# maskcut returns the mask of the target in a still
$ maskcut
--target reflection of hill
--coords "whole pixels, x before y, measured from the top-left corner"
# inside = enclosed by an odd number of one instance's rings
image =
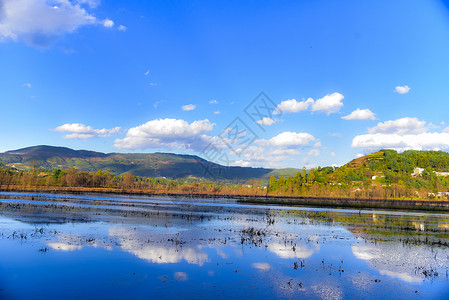
[[[342,225],[354,234],[364,233],[366,239],[367,235],[372,235],[388,237],[409,236],[414,237],[418,236],[433,237],[433,241],[441,245],[449,244],[449,217],[441,214],[429,214],[398,212],[384,212],[379,211],[373,212],[331,211],[322,210],[324,211],[289,211],[289,218],[300,218],[303,223],[310,223],[337,224]]]

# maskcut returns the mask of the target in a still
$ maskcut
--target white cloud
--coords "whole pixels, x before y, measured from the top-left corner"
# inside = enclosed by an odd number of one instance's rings
[[[218,115],[219,114],[222,112],[218,111],[214,111],[214,114]]]
[[[369,133],[372,134],[380,133],[391,134],[395,133],[396,134],[415,134],[422,133],[427,131],[426,123],[425,121],[421,121],[416,118],[404,117],[406,118],[401,118],[396,120],[392,120],[383,122],[379,122],[376,126],[369,129]]]
[[[203,134],[212,130],[215,124],[211,123],[208,119],[195,121],[190,124],[184,120],[180,119],[170,119],[166,118],[153,120],[139,126],[129,129],[125,138],[115,140],[115,147],[123,149],[138,149],[163,148],[192,149],[196,151],[202,151],[211,138]]]
[[[329,154],[333,157],[337,156],[336,155],[336,153],[334,152],[332,152]]]
[[[373,149],[388,148],[400,151],[409,150],[434,150],[449,149],[449,133],[422,133],[418,134],[409,134],[405,135],[395,134],[368,134],[355,136],[350,147],[357,148],[368,148]]]
[[[103,22],[103,26],[107,28],[112,28],[114,26],[114,22],[113,21],[109,19],[105,19]]]
[[[91,7],[96,1],[82,1],[56,0],[51,1],[41,0],[2,0],[0,3],[0,42],[11,39],[12,41],[22,40],[27,44],[39,47],[45,47],[50,45],[60,36],[68,33],[72,33],[82,26],[99,23],[96,18],[82,7],[82,3],[88,3]]]
[[[32,87],[31,83],[25,83],[24,82],[23,87],[31,88]]]
[[[306,110],[315,102],[312,98],[308,98],[307,100],[303,101],[298,101],[294,99],[286,100],[281,102],[277,107],[275,111],[277,113],[281,112],[284,113],[294,113]]]
[[[362,153],[357,153],[355,156],[355,158],[359,158],[364,156],[364,154]]]
[[[357,108],[357,109],[349,114],[349,115],[342,117],[342,119],[347,120],[375,120],[376,118],[374,113],[368,109],[361,109]]]
[[[70,139],[84,139],[98,137],[107,137],[113,134],[119,133],[121,129],[120,127],[116,127],[111,129],[95,129],[90,126],[87,126],[83,124],[77,123],[72,123],[70,124],[66,124],[56,127],[53,131],[68,133],[63,138]]]
[[[257,141],[260,145],[268,145],[280,147],[303,146],[307,145],[311,142],[317,140],[311,134],[302,132],[298,133],[294,132],[283,132],[272,138],[267,140],[262,139]]]
[[[235,161],[231,163],[232,166],[249,167],[254,167],[253,163],[248,161],[240,160],[236,161]]]
[[[147,76],[148,76],[150,71],[148,69],[145,73],[144,71],[144,75]]]
[[[256,123],[261,125],[268,126],[272,125],[278,121],[276,120],[268,117],[264,117],[264,118],[258,121],[256,121]]]
[[[182,106],[182,110],[187,111],[191,111],[195,109],[196,107],[196,105],[190,104],[186,105],[184,105]]]
[[[209,103],[212,104],[218,104],[218,101],[216,100],[210,100]]]
[[[86,4],[90,7],[92,8],[96,8],[99,4],[100,5],[101,0],[79,0],[75,1],[81,4]]]
[[[332,137],[336,137],[341,138],[342,136],[340,132],[336,132],[332,133],[328,133],[328,135]]]
[[[319,152],[321,151],[317,149],[313,149],[309,151],[307,155],[310,157],[310,156],[314,156],[315,157],[319,156],[321,152]]]
[[[231,165],[249,167],[260,167],[277,168],[280,166],[280,162],[288,158],[293,155],[302,154],[296,150],[292,149],[273,149],[255,146],[251,146],[243,150],[237,149],[236,153],[239,153],[243,159],[235,161],[230,163]]]
[[[125,32],[127,31],[127,27],[123,25],[119,25],[117,29],[120,31]]]
[[[295,149],[277,149],[269,152],[273,155],[289,155],[287,156],[299,155],[302,153]]]
[[[410,88],[406,85],[404,86],[396,86],[395,91],[400,94],[405,94],[409,92],[410,90]]]
[[[354,137],[352,142],[351,147],[356,148],[364,148],[373,149],[388,148],[400,151],[413,149],[414,150],[432,150],[449,149],[449,133],[446,129],[441,132],[428,132],[429,127],[425,121],[421,121],[416,118],[402,118],[396,120],[381,122],[376,126],[368,130],[369,134],[359,135]]]
[[[338,112],[343,105],[342,101],[345,97],[343,95],[337,92],[334,93],[329,95],[324,96],[324,97],[317,100],[316,101],[312,106],[312,111],[324,112],[325,113],[329,114]]]

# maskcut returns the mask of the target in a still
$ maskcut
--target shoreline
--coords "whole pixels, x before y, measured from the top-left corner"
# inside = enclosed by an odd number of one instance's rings
[[[66,187],[28,187],[10,186],[6,188],[0,185],[0,192],[39,193],[45,192],[50,193],[85,194],[89,193],[94,194],[111,194],[135,196],[158,196],[181,197],[216,198],[232,198],[236,199],[238,203],[293,206],[309,206],[339,208],[361,208],[407,210],[432,211],[445,211],[449,212],[449,199],[444,200],[404,199],[356,198],[352,198],[317,196],[293,196],[271,195],[222,194],[216,193],[193,193],[171,192],[151,192],[140,190],[126,190],[107,188],[88,188]]]

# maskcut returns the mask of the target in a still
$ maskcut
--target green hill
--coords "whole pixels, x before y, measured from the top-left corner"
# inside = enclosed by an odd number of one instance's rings
[[[286,177],[294,177],[300,171],[301,171],[300,169],[292,168],[280,168],[282,169],[277,169],[272,171],[264,176],[264,178],[268,178],[269,179],[272,175],[276,177],[277,178],[281,176]]]
[[[180,178],[189,176],[231,180],[256,179],[260,178],[272,171],[273,169],[241,167],[225,167],[205,160],[197,156],[191,155],[184,155],[168,153],[111,153],[107,154],[98,152],[82,150],[75,150],[63,147],[43,146],[36,146],[0,153],[0,163],[10,168],[21,170],[30,170],[37,168],[48,170],[74,168],[84,171],[95,172],[99,170],[103,170],[119,175],[129,172],[136,176],[155,177]]]
[[[442,151],[424,151],[410,150],[399,153],[394,150],[386,150],[384,149],[379,151],[353,160],[345,165],[344,167],[353,168],[365,168],[375,172],[379,172],[390,171],[405,174],[411,174],[415,168],[423,168],[429,171],[443,172],[449,170],[449,153]]]

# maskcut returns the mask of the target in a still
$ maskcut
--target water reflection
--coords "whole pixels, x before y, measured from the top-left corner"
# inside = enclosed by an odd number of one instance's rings
[[[296,246],[294,247],[280,244],[270,243],[267,248],[270,251],[276,254],[278,257],[286,259],[291,259],[296,258],[300,259],[309,258],[314,252],[315,251],[304,246]]]
[[[172,247],[164,245],[156,246],[150,243],[146,244],[142,243],[142,238],[138,237],[139,232],[123,228],[111,228],[109,231],[110,236],[113,237],[118,238],[120,242],[120,247],[124,250],[142,259],[152,263],[164,264],[165,263],[177,263],[183,260],[191,264],[195,264],[201,266],[208,261],[208,256],[199,249],[191,247]]]
[[[81,245],[74,245],[62,242],[51,242],[47,244],[51,249],[55,250],[70,251],[79,250],[83,248]]]
[[[430,249],[424,245],[414,246],[405,246],[401,244],[387,243],[378,243],[367,245],[355,245],[351,246],[352,252],[356,258],[367,261],[371,267],[378,270],[380,274],[395,278],[405,282],[414,283],[419,283],[423,281],[423,277],[432,279],[433,270],[447,270],[449,266],[448,263],[448,253],[447,249]],[[440,274],[444,276],[446,274]]]
[[[51,205],[47,205],[41,196],[38,203],[17,201],[8,207],[9,199],[1,200],[0,237],[0,298],[25,298],[23,286],[44,296],[52,291],[43,288],[46,282],[68,283],[51,275],[78,276],[73,285],[103,285],[107,282],[108,290],[100,294],[94,289],[86,289],[90,294],[77,293],[85,298],[135,297],[168,298],[211,296],[232,297],[238,295],[242,297],[287,298],[307,297],[323,299],[401,297],[440,297],[446,293],[449,282],[446,274],[449,268],[448,233],[449,215],[402,212],[335,210],[326,209],[245,206],[213,205],[190,202],[188,206],[147,199],[130,204],[132,199],[126,198],[127,211],[99,209],[83,198],[70,198],[70,202],[83,201],[85,207],[74,210],[58,205],[57,197],[53,197]],[[102,274],[83,282],[84,274],[104,270]],[[109,196],[106,200],[118,207],[123,199]],[[52,219],[52,213],[60,220],[77,220],[56,223],[42,221]],[[40,277],[34,281],[26,274],[39,272]],[[98,196],[95,200],[101,207],[101,200]]]

